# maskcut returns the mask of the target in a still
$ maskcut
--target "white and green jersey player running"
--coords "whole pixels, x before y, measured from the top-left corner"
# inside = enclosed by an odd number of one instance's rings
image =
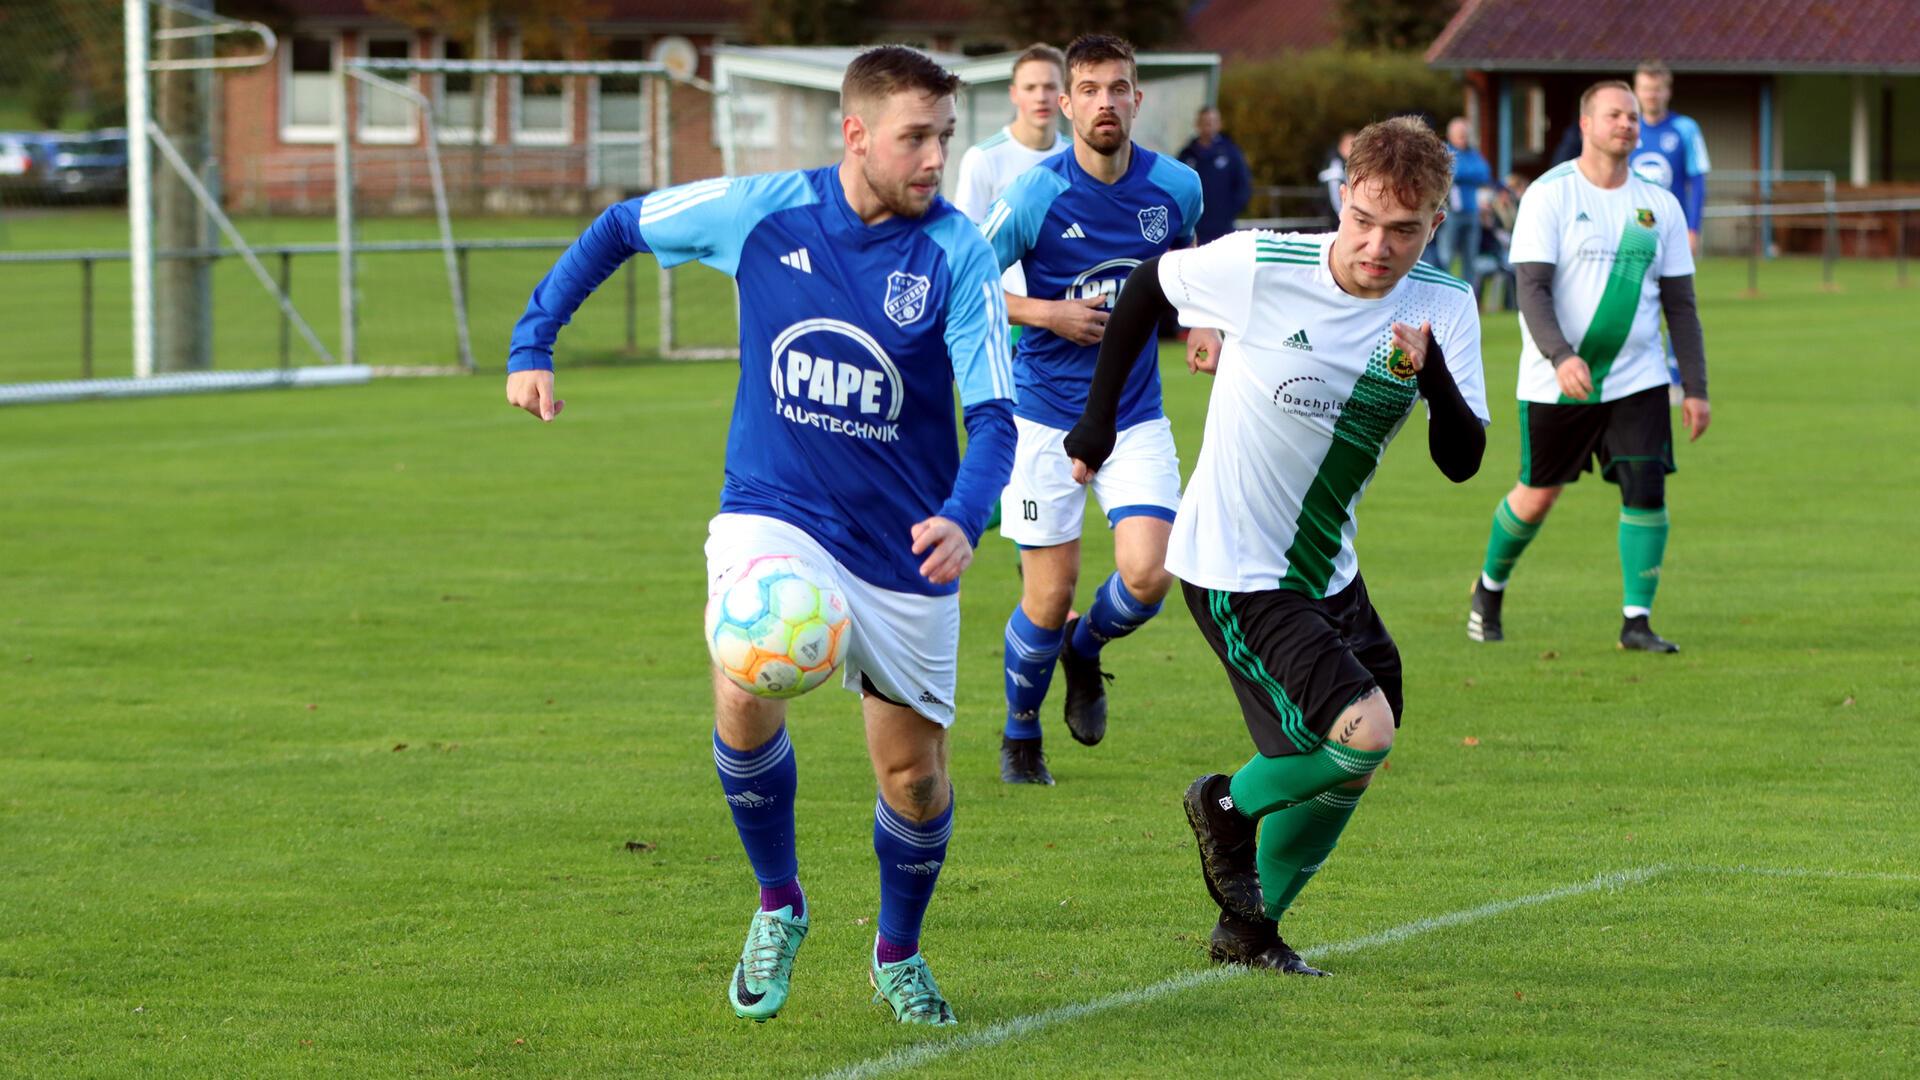
[[[1648,624],[1667,539],[1666,476],[1675,470],[1668,392],[1669,374],[1659,325],[1664,314],[1681,373],[1683,425],[1696,440],[1709,424],[1704,343],[1693,291],[1694,266],[1683,208],[1672,193],[1629,168],[1640,129],[1636,98],[1624,82],[1608,81],[1591,86],[1581,98],[1582,155],[1543,174],[1527,191],[1519,207],[1510,253],[1517,278],[1522,334],[1518,389],[1522,457],[1517,484],[1495,510],[1485,561],[1471,594],[1468,637],[1481,641],[1503,641],[1502,599],[1513,567],[1566,486],[1593,468],[1618,488],[1622,506],[1617,534],[1623,586],[1621,648],[1672,653],[1678,647],[1652,631]]]
[[[1354,139],[1338,232],[1319,235],[1243,232],[1147,260],[1128,278],[1108,325],[1084,416],[1064,440],[1078,480],[1090,479],[1115,446],[1115,408],[1128,369],[1161,315],[1172,308],[1183,325],[1218,327],[1223,335],[1198,461],[1180,501],[1166,557],[1200,629],[1226,669],[1257,751],[1233,776],[1207,775],[1190,786],[1183,803],[1199,843],[1204,881],[1220,913],[1209,947],[1215,961],[1317,975],[1278,935],[1278,920],[1329,855],[1375,770],[1388,754],[1401,713],[1401,666],[1397,648],[1370,602],[1354,550],[1355,515],[1384,451],[1423,397],[1429,406],[1428,451],[1445,476],[1460,483],[1478,471],[1487,423],[1477,306],[1466,283],[1417,263],[1440,220],[1452,177],[1452,157],[1438,137],[1417,120],[1402,118],[1370,125]]]

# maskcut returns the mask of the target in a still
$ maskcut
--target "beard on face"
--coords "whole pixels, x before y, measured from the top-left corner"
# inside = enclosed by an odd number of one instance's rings
[[[933,188],[924,196],[917,194],[910,185],[912,181],[921,178],[917,176],[895,181],[876,174],[870,159],[865,159],[862,166],[862,173],[867,185],[890,214],[903,217],[919,217],[929,209],[934,196],[938,191],[940,173],[933,173],[929,180]]]
[[[1112,156],[1128,141],[1128,134],[1118,122],[1118,118],[1114,117],[1114,125],[1107,127],[1094,127],[1086,133],[1076,133],[1076,136],[1090,148],[1104,156]],[[1096,116],[1096,125],[1100,118]]]

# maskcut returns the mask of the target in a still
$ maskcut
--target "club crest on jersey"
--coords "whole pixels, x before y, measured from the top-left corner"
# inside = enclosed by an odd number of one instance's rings
[[[1395,346],[1387,362],[1387,368],[1390,374],[1401,380],[1410,380],[1414,378],[1416,371],[1409,356],[1401,349]]]
[[[1166,239],[1169,229],[1169,216],[1167,206],[1152,206],[1140,210],[1138,214],[1142,235],[1149,243],[1160,243]]]
[[[902,328],[920,319],[925,312],[931,287],[930,278],[923,276],[897,271],[888,274],[886,291],[883,303],[883,309],[888,318]]]
[[[1641,208],[1636,210],[1636,221],[1641,227],[1650,229],[1655,226],[1655,215],[1653,211],[1649,209]]]

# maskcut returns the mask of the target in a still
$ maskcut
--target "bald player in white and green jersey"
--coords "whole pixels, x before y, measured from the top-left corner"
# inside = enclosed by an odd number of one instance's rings
[[[1473,588],[1468,623],[1470,639],[1503,641],[1502,600],[1515,563],[1566,486],[1594,468],[1618,487],[1622,506],[1617,535],[1623,585],[1621,648],[1663,653],[1679,651],[1648,625],[1669,531],[1664,482],[1675,469],[1668,390],[1669,376],[1660,324],[1664,313],[1682,377],[1682,422],[1696,439],[1709,425],[1704,344],[1693,291],[1694,266],[1685,215],[1674,194],[1628,167],[1639,135],[1638,103],[1625,82],[1595,83],[1581,98],[1582,155],[1541,175],[1521,200],[1509,255],[1517,276],[1523,338],[1518,381],[1521,456],[1519,482],[1496,509],[1483,568]]]
[[[1402,710],[1400,654],[1369,598],[1354,549],[1355,513],[1387,446],[1423,397],[1429,406],[1428,452],[1446,477],[1460,483],[1476,473],[1485,447],[1486,408],[1476,301],[1466,283],[1417,262],[1441,220],[1452,177],[1452,157],[1438,137],[1416,119],[1400,118],[1370,125],[1352,143],[1338,233],[1316,235],[1243,232],[1147,260],[1128,278],[1109,321],[1085,412],[1064,443],[1082,480],[1105,462],[1115,443],[1115,411],[1126,372],[1169,307],[1189,327],[1218,327],[1223,336],[1198,462],[1180,502],[1166,558],[1200,629],[1226,669],[1258,753],[1234,774],[1204,776],[1188,787],[1183,804],[1199,843],[1204,882],[1221,912],[1208,947],[1215,961],[1318,976],[1280,937],[1277,922],[1330,854],[1374,771],[1387,757]]]

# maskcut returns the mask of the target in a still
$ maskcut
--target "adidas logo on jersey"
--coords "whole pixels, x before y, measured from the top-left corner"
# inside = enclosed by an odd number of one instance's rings
[[[1079,223],[1075,222],[1060,234],[1062,239],[1082,239],[1086,238],[1086,234]]]
[[[1311,352],[1313,349],[1303,327],[1284,341],[1284,346]]]
[[[1591,220],[1585,211],[1580,211],[1575,218],[1575,223],[1591,223]]]
[[[780,257],[781,264],[810,274],[812,273],[810,257],[807,249],[803,247]]]

